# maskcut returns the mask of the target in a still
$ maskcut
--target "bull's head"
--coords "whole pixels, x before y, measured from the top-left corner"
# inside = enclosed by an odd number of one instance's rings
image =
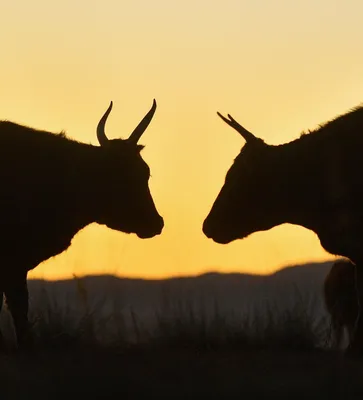
[[[155,99],[150,110],[131,134],[128,139],[119,139],[109,140],[105,133],[105,124],[112,107],[112,102],[98,124],[97,129],[97,135],[101,148],[101,161],[99,170],[100,186],[98,212],[98,222],[104,224],[110,228],[128,233],[136,233],[139,238],[149,238],[161,233],[164,225],[163,219],[157,211],[149,187],[150,170],[140,153],[143,147],[138,141],[150,123],[156,109]]]
[[[269,229],[281,223],[279,210],[282,205],[279,199],[279,184],[276,180],[277,174],[278,155],[273,146],[269,146],[243,127],[228,114],[228,119],[219,113],[217,114],[230,126],[240,133],[247,142],[244,146],[226,175],[225,182],[210,211],[203,224],[203,232],[207,237],[212,238],[215,242],[225,244],[235,240],[243,238],[254,232]]]

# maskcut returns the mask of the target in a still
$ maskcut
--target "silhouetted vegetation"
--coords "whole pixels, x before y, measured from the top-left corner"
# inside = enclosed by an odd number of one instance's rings
[[[87,293],[81,279],[76,278],[79,300],[83,313],[78,315],[68,305],[61,307],[45,290],[30,310],[34,347],[39,348],[45,347],[60,348],[87,346],[93,346],[102,348],[123,349],[138,346],[149,346],[167,348],[188,348],[202,350],[216,350],[226,347],[287,350],[308,351],[328,348],[329,325],[323,317],[316,319],[313,314],[314,302],[310,300],[310,305],[296,289],[296,300],[290,308],[281,309],[275,304],[268,302],[247,313],[225,315],[219,310],[218,303],[214,302],[214,312],[208,316],[202,302],[196,305],[187,300],[164,298],[160,309],[155,311],[156,326],[152,328],[146,327],[131,308],[132,327],[126,325],[121,304],[114,304],[108,315],[95,316],[98,306],[102,307],[102,301],[92,307],[89,305]],[[6,324],[11,324],[11,320],[7,317]],[[5,329],[8,333],[11,329],[8,325]]]
[[[155,314],[156,326],[151,330],[132,312],[132,326],[126,326],[122,305],[115,304],[109,315],[100,318],[95,312],[101,303],[91,306],[81,278],[78,282],[78,293],[83,312],[77,315],[70,306],[61,308],[49,293],[44,292],[36,304],[32,303],[30,316],[34,338],[34,347],[25,353],[15,353],[9,347],[0,360],[1,386],[6,399],[19,398],[58,398],[77,393],[90,398],[115,398],[120,395],[126,398],[145,398],[151,395],[175,398],[197,398],[204,394],[216,398],[239,398],[243,396],[262,398],[273,393],[280,396],[288,394],[297,398],[320,398],[325,395],[331,398],[354,398],[363,394],[363,386],[361,382],[361,366],[360,362],[342,358],[340,353],[331,349],[329,341],[330,329],[328,322],[323,318],[314,318],[315,299],[305,299],[297,290],[295,302],[289,308],[283,309],[270,302],[247,313],[226,315],[221,313],[216,301],[213,316],[207,315],[202,302],[198,305],[173,299],[171,295],[163,299],[162,306]],[[5,333],[11,331],[11,317],[5,316],[2,321]]]

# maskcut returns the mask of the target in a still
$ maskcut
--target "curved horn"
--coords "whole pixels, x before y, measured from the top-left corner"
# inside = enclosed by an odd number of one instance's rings
[[[97,126],[97,137],[100,144],[102,146],[106,145],[109,139],[107,137],[105,133],[105,126],[107,118],[111,111],[113,104],[112,100],[108,108],[100,120]]]
[[[136,144],[148,126],[152,119],[156,109],[156,101],[154,98],[153,103],[153,104],[150,110],[149,111],[134,130],[131,134],[128,140],[133,142]]]
[[[217,113],[218,115],[221,119],[238,132],[239,132],[246,141],[246,142],[257,139],[252,133],[247,130],[242,126],[229,114],[228,115],[229,120],[218,112]]]

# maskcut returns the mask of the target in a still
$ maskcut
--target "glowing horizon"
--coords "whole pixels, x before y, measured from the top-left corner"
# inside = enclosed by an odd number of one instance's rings
[[[105,129],[109,137],[127,137],[156,99],[158,106],[153,120],[140,141],[146,146],[141,154],[151,169],[150,187],[158,210],[165,220],[165,229],[160,237],[143,240],[93,224],[78,233],[67,251],[41,264],[28,276],[51,279],[102,273],[149,278],[198,274],[204,271],[270,273],[286,265],[332,259],[322,248],[315,234],[297,226],[283,225],[224,246],[215,243],[203,236],[202,224],[223,182],[225,174],[244,143],[243,139],[220,120],[216,112],[229,113],[247,128],[270,144],[285,143],[297,138],[300,133],[347,111],[362,102],[363,84],[361,77],[363,58],[359,51],[363,29],[360,18],[363,11],[363,4],[355,0],[345,4],[337,1],[267,1],[186,1],[174,5],[165,0],[124,2],[113,0],[83,4],[66,0],[56,6],[43,0],[30,2],[7,2],[2,13],[7,16],[0,28],[4,41],[1,73],[0,118],[54,132],[65,130],[68,136],[83,142],[97,144],[96,125],[112,99],[114,105]]]

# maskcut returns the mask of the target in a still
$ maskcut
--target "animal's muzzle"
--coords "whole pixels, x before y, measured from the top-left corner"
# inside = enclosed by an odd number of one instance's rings
[[[222,223],[218,229],[218,224],[212,223],[210,219],[207,217],[204,222],[203,225],[202,230],[206,237],[210,238],[211,239],[215,242],[221,244],[226,244],[234,240],[235,239],[226,233],[222,227]]]
[[[203,223],[202,230],[205,236],[209,238],[212,238],[212,233],[210,227],[210,225],[207,219],[205,219]]]
[[[203,224],[202,230],[205,235],[205,236],[218,242],[219,241],[215,239],[218,239],[218,230],[214,227],[209,218],[206,218]]]
[[[158,216],[153,224],[152,223],[148,229],[142,229],[137,232],[137,236],[142,239],[152,238],[153,237],[161,234],[164,227],[164,221],[162,217]]]

